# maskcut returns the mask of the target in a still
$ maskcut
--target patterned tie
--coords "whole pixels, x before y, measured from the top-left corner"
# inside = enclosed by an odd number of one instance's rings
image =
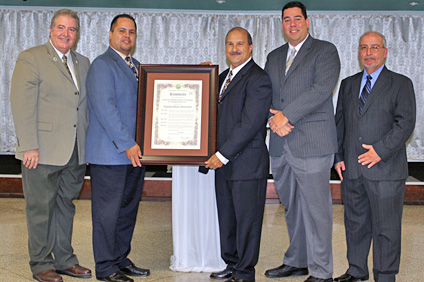
[[[230,70],[228,78],[225,83],[221,93],[220,93],[219,97],[219,101],[221,100],[222,96],[226,89],[228,85],[231,81],[232,77],[232,70]]]
[[[359,98],[359,113],[361,113],[363,109],[364,105],[371,90],[371,81],[372,77],[369,75],[367,75],[367,80],[365,85],[363,89]]]
[[[72,73],[71,72],[67,63],[67,56],[65,55],[63,55],[62,59],[64,64],[72,79],[73,79]]]
[[[293,48],[288,59],[286,63],[285,73],[286,75],[289,69],[292,64],[297,52],[295,48]]]
[[[134,64],[133,63],[130,57],[128,55],[125,59],[126,62],[128,66],[132,69],[137,80],[137,82],[139,78],[138,74],[138,71]]]

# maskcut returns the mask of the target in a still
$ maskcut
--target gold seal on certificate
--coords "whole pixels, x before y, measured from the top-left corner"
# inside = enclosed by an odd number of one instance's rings
[[[218,66],[200,65],[140,65],[140,73],[137,108],[136,141],[142,149],[143,156],[141,160],[143,164],[203,164],[216,150],[217,93],[218,87]]]

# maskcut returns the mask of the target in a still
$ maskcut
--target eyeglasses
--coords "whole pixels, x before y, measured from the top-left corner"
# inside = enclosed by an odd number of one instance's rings
[[[377,53],[380,49],[384,49],[386,47],[374,46],[374,45],[369,47],[367,46],[359,46],[359,51],[362,52],[367,52],[368,50],[369,49],[371,53]]]

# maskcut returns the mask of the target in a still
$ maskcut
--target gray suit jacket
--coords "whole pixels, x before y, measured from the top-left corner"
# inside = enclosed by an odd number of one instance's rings
[[[85,87],[85,81],[89,66],[89,59],[71,50],[75,72],[79,85],[80,92],[78,91],[69,73],[49,41],[45,44],[28,49],[19,54],[13,75],[11,89],[11,104],[17,138],[16,158],[22,160],[24,151],[35,149],[39,149],[39,163],[47,165],[65,165],[71,157],[74,147],[76,136],[78,141],[79,164],[85,164],[85,141],[88,124],[88,112]]]
[[[412,81],[405,76],[393,72],[384,67],[373,87],[364,106],[363,111],[359,115],[358,104],[361,80],[363,71],[343,80],[340,88],[336,113],[336,119],[339,149],[335,157],[336,162],[344,161],[346,166],[343,177],[347,179],[355,179],[361,176],[371,180],[395,180],[406,179],[408,172],[406,149],[405,144],[411,135],[415,126],[416,114],[416,107],[415,96]],[[371,168],[358,164],[358,156],[368,151],[362,148],[362,144],[372,145],[382,160]]]
[[[331,43],[315,39],[309,35],[296,56],[287,74],[284,74],[288,49],[288,43],[271,52],[268,56],[265,68],[271,78],[273,90],[272,108],[283,112],[295,129],[288,135],[283,138],[272,132],[270,138],[270,156],[275,157],[282,155],[284,140],[285,138],[292,153],[296,157],[311,157],[322,156],[335,153],[337,149],[336,129],[334,118],[334,109],[332,101],[332,95],[338,80],[340,69],[340,61],[336,47]]]

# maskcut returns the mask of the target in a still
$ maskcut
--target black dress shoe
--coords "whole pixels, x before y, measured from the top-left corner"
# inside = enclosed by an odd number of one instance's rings
[[[369,277],[365,277],[359,278],[353,276],[347,273],[346,273],[336,278],[335,277],[334,281],[339,282],[349,282],[364,281],[369,279]]]
[[[119,271],[117,271],[117,272],[109,276],[105,277],[96,277],[98,280],[110,282],[134,282],[134,280],[128,277],[121,272]]]
[[[331,278],[326,279],[318,278],[311,276],[309,276],[307,280],[303,281],[306,282],[333,282],[333,279]]]
[[[233,277],[223,282],[255,282],[255,278],[254,280],[245,280],[241,278]]]
[[[232,269],[224,269],[224,270],[219,272],[215,272],[211,273],[210,278],[213,279],[223,279],[230,278],[232,275]]]
[[[278,278],[292,276],[298,276],[307,275],[308,273],[308,268],[303,268],[293,267],[284,264],[276,268],[270,269],[265,272],[265,276],[269,278]]]
[[[148,269],[143,269],[138,267],[133,264],[131,264],[126,267],[119,270],[125,275],[132,276],[145,277],[150,275],[150,270]]]

